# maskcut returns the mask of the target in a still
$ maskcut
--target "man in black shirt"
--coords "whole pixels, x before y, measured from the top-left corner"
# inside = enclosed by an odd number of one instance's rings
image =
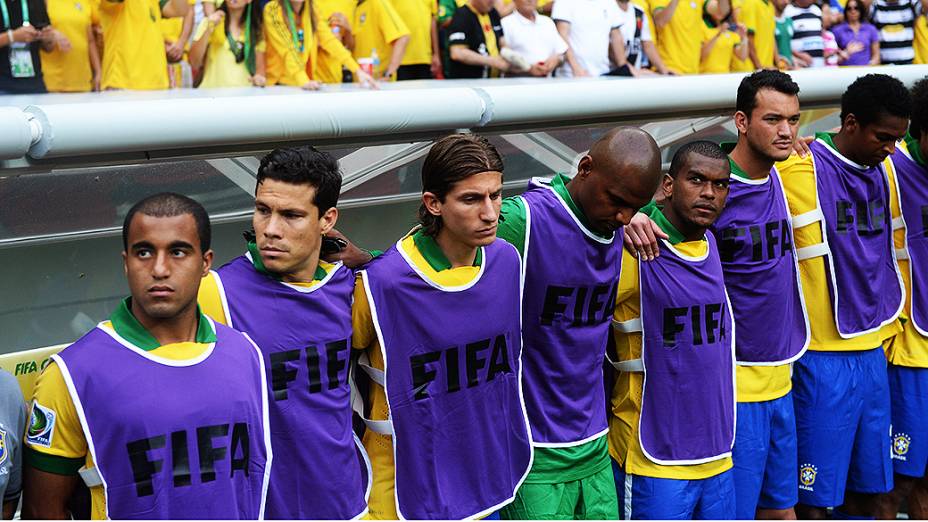
[[[493,0],[469,0],[467,4],[456,9],[448,29],[448,42],[451,60],[449,74],[449,78],[480,78],[497,77],[509,68],[509,63],[500,56],[500,52],[505,46],[505,42],[499,14],[493,6]]]
[[[67,46],[68,42],[62,35],[51,27],[44,0],[0,0],[0,94],[42,93],[46,91],[42,76],[39,51],[40,47],[48,51],[53,50],[57,45]]]

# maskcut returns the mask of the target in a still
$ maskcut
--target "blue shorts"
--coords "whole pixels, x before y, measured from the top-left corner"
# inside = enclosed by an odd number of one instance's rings
[[[788,394],[774,400],[758,402],[738,402],[737,407],[737,424],[735,444],[733,450],[734,478],[736,493],[737,519],[754,520],[757,509],[790,509],[798,502],[797,481],[798,469],[796,457],[797,447],[796,428],[792,395]]]
[[[866,351],[834,352],[808,351],[793,366],[793,395],[798,437],[799,502],[808,506],[835,507],[843,503],[845,490],[861,493],[883,493],[893,489],[889,434],[890,428],[890,399],[886,359],[881,347]]]
[[[906,476],[919,478],[925,476],[928,462],[928,369],[889,365],[889,382],[892,405],[892,455],[894,472]]]
[[[621,520],[685,520],[698,519],[731,520],[736,518],[734,497],[735,493],[733,474],[731,470],[709,478],[698,480],[681,480],[657,478],[635,475],[626,475],[614,459],[612,463],[614,472]]]

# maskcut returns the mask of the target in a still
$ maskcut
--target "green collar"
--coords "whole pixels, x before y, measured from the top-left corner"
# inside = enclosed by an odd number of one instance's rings
[[[247,244],[247,249],[251,256],[251,260],[254,267],[258,272],[280,281],[280,277],[273,273],[269,272],[263,264],[259,249],[254,241],[249,241]],[[325,269],[317,265],[313,278],[314,281],[322,281],[328,274]]]
[[[921,153],[919,141],[914,138],[910,133],[906,133],[904,140],[907,146],[910,155],[920,166],[925,167],[926,163]]]
[[[112,325],[117,334],[142,350],[151,351],[160,347],[160,343],[150,334],[131,312],[130,307],[131,297],[126,297],[109,318]],[[216,343],[216,334],[206,317],[197,305],[198,325],[194,343]]]
[[[721,142],[720,147],[729,157],[730,170],[731,175],[740,179],[748,181],[755,181],[731,158],[731,154],[738,143],[734,142]]]
[[[425,260],[434,270],[438,272],[452,268],[451,263],[441,249],[435,239],[427,235],[420,229],[413,234],[413,240],[416,247]],[[475,258],[473,266],[479,267],[482,263],[482,249],[478,248]]]
[[[649,205],[648,212],[648,217],[653,221],[669,236],[668,241],[673,245],[686,241],[685,238],[666,217],[662,212],[662,207],[657,205]]]
[[[551,186],[557,194],[566,204],[570,210],[581,224],[586,228],[598,236],[604,239],[609,239],[610,236],[606,236],[592,231],[587,218],[573,200],[568,190],[566,185],[571,179],[564,174],[559,172],[551,181]]]
[[[815,138],[820,139],[826,143],[830,147],[834,150],[840,152],[834,143],[833,138],[836,133],[824,132],[820,132],[815,134]]]

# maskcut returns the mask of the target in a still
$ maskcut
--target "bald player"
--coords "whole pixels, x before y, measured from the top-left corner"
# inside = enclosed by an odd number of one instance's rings
[[[602,368],[622,255],[621,227],[652,197],[660,182],[660,152],[652,137],[638,128],[622,127],[608,132],[592,146],[589,153],[580,160],[576,174],[572,179],[562,173],[549,180],[532,179],[525,194],[504,200],[497,235],[517,247],[524,262],[523,327],[523,385],[535,452],[533,466],[515,501],[500,513],[504,519],[614,519],[618,517],[615,488],[609,460]]]

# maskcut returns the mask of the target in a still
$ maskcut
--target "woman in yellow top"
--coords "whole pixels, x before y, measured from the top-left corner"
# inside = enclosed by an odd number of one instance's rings
[[[98,0],[47,0],[47,9],[51,24],[70,42],[70,49],[57,46],[50,51],[41,48],[40,53],[45,84],[48,92],[86,92],[100,89],[101,69],[101,58],[92,27],[94,23],[98,23]]]
[[[728,73],[733,71],[732,64],[738,60],[747,60],[749,53],[747,31],[745,25],[737,24],[732,31],[733,24],[723,23],[716,27],[705,26],[700,58],[700,73]]]
[[[189,57],[192,68],[204,68],[201,88],[258,86],[262,87],[266,84],[265,46],[261,25],[261,18],[256,11],[251,0],[229,0],[220,4],[218,9],[202,20],[195,34],[195,39],[190,50]]]
[[[312,0],[270,0],[265,6],[263,16],[265,38],[267,45],[267,85],[286,85],[297,86],[309,90],[318,90],[321,84],[316,73],[320,49],[334,58],[351,71],[355,79],[361,84],[374,86],[373,79],[360,68],[351,55],[332,33],[328,26],[320,23],[314,11]]]

